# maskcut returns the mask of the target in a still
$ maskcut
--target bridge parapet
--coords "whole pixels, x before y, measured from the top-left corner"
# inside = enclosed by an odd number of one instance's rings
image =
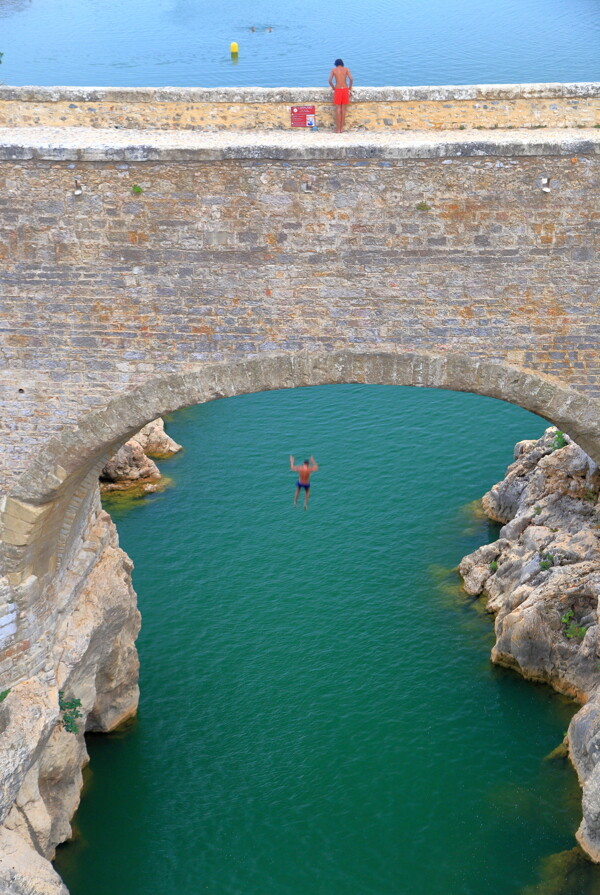
[[[0,127],[106,127],[148,130],[284,130],[290,127],[290,108],[299,104],[315,104],[318,123],[325,126],[334,124],[330,90],[321,88],[169,88],[19,87],[2,86],[0,90]],[[347,130],[369,131],[446,130],[473,128],[484,129],[566,127],[600,127],[600,82],[566,84],[473,85],[426,87],[356,87],[347,118]]]

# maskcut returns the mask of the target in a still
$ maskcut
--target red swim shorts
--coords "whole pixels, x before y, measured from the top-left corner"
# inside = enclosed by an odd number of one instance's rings
[[[349,104],[350,98],[349,94],[350,92],[348,87],[343,88],[334,88],[333,103],[339,105]]]

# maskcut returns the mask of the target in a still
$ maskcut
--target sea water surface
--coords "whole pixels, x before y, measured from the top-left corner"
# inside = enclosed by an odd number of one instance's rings
[[[348,385],[273,392],[228,399],[182,411],[168,420],[168,430],[186,449],[162,466],[174,486],[137,504],[110,503],[123,546],[135,562],[134,581],[144,622],[140,636],[141,700],[138,720],[114,735],[89,737],[91,761],[83,803],[75,818],[77,840],[60,848],[56,865],[74,895],[470,895],[598,895],[598,871],[563,878],[568,855],[580,818],[580,792],[569,764],[544,759],[560,742],[575,707],[562,697],[489,664],[493,625],[479,604],[463,594],[453,569],[465,554],[498,535],[474,503],[504,472],[517,439],[540,436],[547,423],[509,404],[472,395],[409,388]],[[289,453],[301,460],[313,453],[318,463],[308,510],[292,508],[295,477],[289,470]]]
[[[230,0],[226,3],[207,0],[0,0],[0,52],[4,53],[0,79],[10,84],[147,86],[325,86],[332,61],[340,55],[353,71],[357,85],[412,85],[599,80],[600,47],[600,4],[595,0],[448,0],[349,0],[330,4],[317,0],[252,0]],[[233,61],[228,50],[231,41],[239,42],[239,57]]]

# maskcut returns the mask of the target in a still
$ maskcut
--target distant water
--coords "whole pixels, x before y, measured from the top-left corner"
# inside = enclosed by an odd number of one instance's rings
[[[499,479],[511,459],[514,441],[540,435],[547,424],[517,407],[466,394],[393,387],[336,386],[248,395],[182,411],[167,422],[186,452],[162,465],[176,486],[135,506],[113,508],[123,547],[135,560],[134,580],[144,620],[139,642],[142,692],[139,719],[125,731],[109,737],[90,737],[91,769],[86,794],[76,820],[80,838],[59,850],[58,866],[73,895],[524,895],[525,888],[540,882],[540,861],[573,846],[581,793],[567,764],[543,760],[561,740],[574,708],[548,689],[490,666],[491,620],[461,591],[452,569],[469,550],[497,536],[470,504]],[[288,468],[288,453],[300,459],[314,452],[321,469],[315,474],[310,510],[293,509],[294,474]],[[527,895],[593,895],[600,884],[597,872],[558,887],[562,858],[552,875],[553,887],[527,889]]]
[[[10,84],[150,86],[215,86],[238,85],[279,86],[325,86],[331,63],[339,55],[351,66],[359,85],[406,85],[598,80],[599,76],[600,42],[600,4],[595,0],[498,0],[490,4],[476,0],[347,0],[343,4],[309,0],[263,0],[218,2],[211,0],[0,0],[0,51],[5,53],[0,79]],[[240,47],[237,65],[230,58],[229,43],[236,40]]]

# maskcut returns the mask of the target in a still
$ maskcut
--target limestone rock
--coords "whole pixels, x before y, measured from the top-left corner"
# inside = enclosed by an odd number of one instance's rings
[[[38,759],[58,720],[58,692],[56,687],[48,688],[38,677],[14,686],[7,697],[0,705],[0,823],[5,820],[30,768]]]
[[[485,583],[493,573],[493,567],[502,551],[503,545],[500,540],[487,545],[484,545],[461,561],[459,571],[464,581],[464,588],[468,594],[475,596],[481,594]]]
[[[70,820],[79,803],[82,780],[81,769],[88,759],[83,730],[110,730],[135,713],[138,700],[138,661],[134,643],[141,623],[130,578],[132,563],[119,547],[115,526],[96,500],[78,548],[71,557],[70,567],[49,596],[60,609],[57,626],[53,631],[49,665],[36,677],[15,686],[0,706],[0,821],[5,823],[0,833],[10,845],[10,854],[35,856],[20,863],[31,868],[30,877],[9,864],[0,844],[0,893],[30,895],[66,895],[66,890],[47,861],[54,856],[56,845],[71,836]],[[80,699],[82,716],[77,734],[65,730],[59,703],[59,687],[67,697]],[[1,888],[8,879],[12,888]]]
[[[0,826],[0,894],[5,895],[68,895],[68,890],[49,862],[42,857],[17,834]]]
[[[182,450],[182,447],[167,434],[164,429],[164,422],[161,417],[145,425],[131,440],[138,443],[147,456],[162,458],[170,456]]]
[[[25,778],[12,808],[5,822],[6,828],[18,834],[38,852],[48,858],[52,858],[57,844],[71,837],[70,820],[79,803],[82,780],[81,768],[87,761],[87,753],[83,739],[65,731],[61,725],[56,725],[39,759],[33,764]]]
[[[160,470],[149,456],[160,458],[168,457],[181,450],[180,446],[164,432],[164,421],[159,417],[147,425],[122,446],[116,454],[108,460],[100,474],[100,488],[102,492],[139,490],[143,493],[155,491],[161,478]]]
[[[135,441],[129,441],[106,463],[102,470],[100,477],[101,485],[103,490],[120,490],[134,483],[160,480],[160,472],[153,460],[146,456],[140,444]]]
[[[572,440],[558,438],[555,428],[549,428],[540,440],[519,442],[515,449],[515,461],[508,469],[505,479],[496,485],[483,498],[484,509],[491,518],[504,523],[499,540],[481,548],[463,559],[459,567],[467,594],[483,594],[488,610],[495,614],[496,642],[492,651],[492,661],[518,670],[523,676],[546,683],[586,704],[571,722],[568,735],[570,755],[583,788],[583,820],[577,835],[580,843],[593,860],[600,862],[600,570],[600,474],[595,463]]]

